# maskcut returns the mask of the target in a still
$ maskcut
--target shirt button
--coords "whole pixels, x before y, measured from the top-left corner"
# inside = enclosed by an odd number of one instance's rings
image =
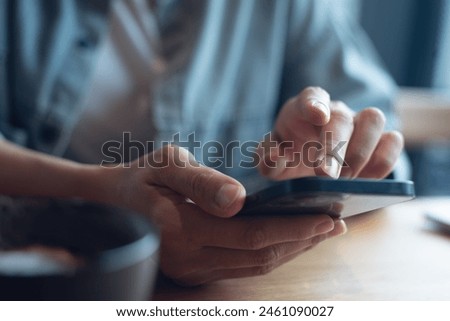
[[[80,37],[76,42],[77,47],[83,49],[90,49],[95,47],[97,43],[96,39],[92,36],[87,35],[89,36]]]

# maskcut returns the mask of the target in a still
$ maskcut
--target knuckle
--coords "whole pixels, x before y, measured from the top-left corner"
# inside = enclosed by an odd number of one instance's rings
[[[360,165],[365,163],[369,160],[370,156],[370,153],[366,150],[362,148],[359,149],[355,151],[350,155],[346,158],[346,162],[350,165],[348,166],[355,166]]]
[[[164,145],[164,146],[153,152],[150,161],[153,167],[161,170],[162,171],[158,174],[165,175],[169,175],[171,170],[167,171],[167,169],[172,167],[174,165],[173,163],[175,147],[171,145]]]
[[[393,168],[395,165],[395,160],[390,157],[386,158],[380,158],[377,163],[376,168],[377,171],[382,172],[388,171],[388,170]]]
[[[300,94],[303,95],[309,95],[323,97],[327,99],[330,99],[330,95],[329,94],[326,90],[319,86],[309,86],[305,88],[304,89]]]
[[[170,167],[173,166],[181,167],[183,168],[190,164],[193,159],[193,155],[186,149],[172,144],[167,144],[161,148],[162,161]]]
[[[311,238],[311,237],[313,234],[314,233],[312,229],[305,224],[303,228],[299,228],[296,233],[295,236],[296,241],[299,242],[304,242]]]
[[[246,248],[251,249],[259,249],[263,248],[266,241],[267,233],[262,225],[258,224],[254,224],[247,228],[243,235],[243,238],[242,242],[245,246]]]
[[[325,234],[320,234],[322,235],[313,236],[315,237],[311,238],[310,246],[313,247],[327,239],[327,235]]]
[[[154,168],[158,169],[154,174],[158,181],[166,183],[174,179],[175,172],[173,171],[174,167],[178,167],[179,164],[176,163],[176,147],[169,145],[165,145],[153,153],[154,154],[152,158],[153,166]]]
[[[254,259],[254,264],[257,266],[262,266],[269,265],[275,262],[277,262],[280,256],[279,250],[274,246],[270,246],[259,251],[258,252]]]
[[[325,94],[326,95],[328,95],[328,92],[326,90],[319,86],[309,86],[305,88],[305,91],[309,92]]]
[[[391,169],[394,168],[396,160],[394,158],[388,157],[383,157],[377,156],[373,163],[369,165],[370,173],[368,173],[368,177],[379,178],[390,172]],[[367,171],[367,169],[364,170]]]
[[[255,268],[255,275],[265,275],[271,272],[275,269],[276,265],[272,264],[266,264],[268,265],[259,266]]]
[[[197,172],[193,174],[190,178],[189,182],[188,182],[190,190],[191,190],[194,196],[201,196],[206,194],[209,185],[209,183],[213,178],[212,174],[207,172],[201,171],[202,172]]]

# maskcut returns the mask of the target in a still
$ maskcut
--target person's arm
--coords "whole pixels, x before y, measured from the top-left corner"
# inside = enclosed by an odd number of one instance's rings
[[[352,17],[338,14],[340,10],[328,1],[319,0],[308,2],[293,1],[289,21],[289,31],[287,39],[285,68],[283,72],[282,91],[283,106],[280,110],[273,129],[272,136],[276,142],[285,144],[274,149],[269,153],[262,151],[265,160],[260,167],[262,174],[278,180],[310,175],[328,175],[335,178],[346,177],[383,178],[392,171],[401,154],[403,146],[403,138],[400,132],[396,131],[397,123],[391,104],[396,88],[392,79],[382,67],[368,39]],[[285,149],[286,143],[292,143],[293,148]],[[302,88],[306,89],[299,93]]]
[[[198,165],[188,151],[174,146],[166,146],[129,164],[119,164],[113,168],[78,164],[21,148],[4,141],[0,141],[0,193],[12,195],[32,195],[81,198],[98,201],[131,209],[150,217],[159,228],[161,236],[160,265],[163,273],[177,282],[186,285],[196,285],[221,279],[243,277],[264,274],[329,238],[346,233],[345,223],[341,220],[334,220],[327,215],[308,215],[292,217],[273,217],[231,218],[242,208],[245,197],[245,190],[239,182],[213,169]]]
[[[106,201],[107,189],[107,184],[103,180],[107,179],[108,175],[102,174],[106,170],[97,166],[80,164],[27,149],[11,143],[4,139],[0,139],[0,194],[12,195],[31,196],[61,197],[70,198],[81,198],[93,201]]]

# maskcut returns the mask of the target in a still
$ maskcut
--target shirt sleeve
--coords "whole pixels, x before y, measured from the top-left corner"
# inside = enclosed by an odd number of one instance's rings
[[[296,94],[303,88],[307,86],[320,86],[329,92],[333,100],[342,100],[350,107],[357,111],[369,106],[376,106],[383,110],[387,117],[387,128],[394,128],[398,126],[396,118],[392,110],[392,100],[396,92],[396,85],[391,77],[386,71],[369,39],[357,22],[356,18],[348,14],[342,14],[342,10],[337,10],[335,1],[319,0],[317,1],[292,1],[292,7],[287,40],[286,55],[282,84],[282,98],[286,99]]]

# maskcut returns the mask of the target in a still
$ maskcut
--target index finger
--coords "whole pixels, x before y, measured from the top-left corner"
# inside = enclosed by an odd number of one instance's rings
[[[315,170],[316,174],[320,175],[324,174],[337,179],[339,177],[342,166],[347,166],[344,160],[345,160],[346,151],[353,132],[354,124],[354,112],[347,107],[343,102],[333,100],[332,105],[331,118],[330,122],[321,128],[321,133],[320,137],[322,148],[318,150],[317,157],[320,166],[316,167]]]

